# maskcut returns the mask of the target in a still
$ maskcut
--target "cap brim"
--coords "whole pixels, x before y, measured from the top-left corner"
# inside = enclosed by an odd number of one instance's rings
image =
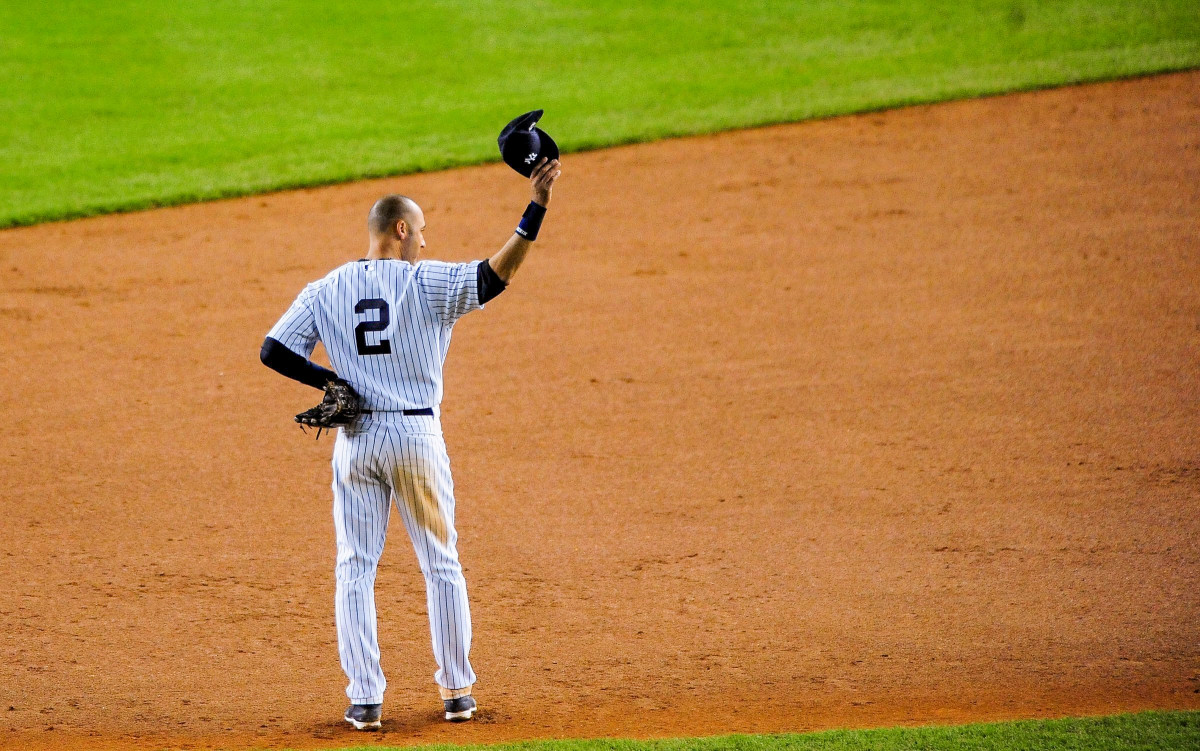
[[[502,142],[513,133],[519,131],[526,131],[530,129],[529,126],[536,123],[542,116],[544,111],[540,109],[525,113],[515,118],[505,125],[500,134],[499,141]]]

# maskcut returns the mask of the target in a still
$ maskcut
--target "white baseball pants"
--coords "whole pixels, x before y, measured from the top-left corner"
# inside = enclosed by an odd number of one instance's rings
[[[393,412],[361,416],[352,427],[339,429],[333,456],[333,509],[337,546],[336,579],[336,619],[340,662],[349,682],[347,694],[352,704],[382,704],[386,683],[380,664],[374,593],[377,564],[383,551],[393,500],[412,542],[425,580],[433,651],[438,667],[434,677],[444,698],[468,693],[476,678],[470,664],[471,623],[465,582],[456,550],[453,485],[449,460],[437,416],[404,416]]]

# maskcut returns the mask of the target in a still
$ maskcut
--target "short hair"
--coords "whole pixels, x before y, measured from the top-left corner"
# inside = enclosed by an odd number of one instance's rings
[[[368,217],[368,229],[374,235],[380,235],[390,233],[398,221],[409,218],[417,208],[417,204],[409,197],[397,194],[391,194],[378,199],[370,210]]]

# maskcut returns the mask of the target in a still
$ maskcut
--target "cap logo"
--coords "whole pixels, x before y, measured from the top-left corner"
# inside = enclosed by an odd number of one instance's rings
[[[537,158],[537,152],[531,152],[524,160],[524,164],[529,164]]]

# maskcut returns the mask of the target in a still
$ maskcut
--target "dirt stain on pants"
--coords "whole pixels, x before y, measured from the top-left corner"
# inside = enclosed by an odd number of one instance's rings
[[[421,467],[401,466],[395,472],[393,487],[400,501],[404,503],[413,519],[444,545],[448,543],[448,526],[427,470]]]

